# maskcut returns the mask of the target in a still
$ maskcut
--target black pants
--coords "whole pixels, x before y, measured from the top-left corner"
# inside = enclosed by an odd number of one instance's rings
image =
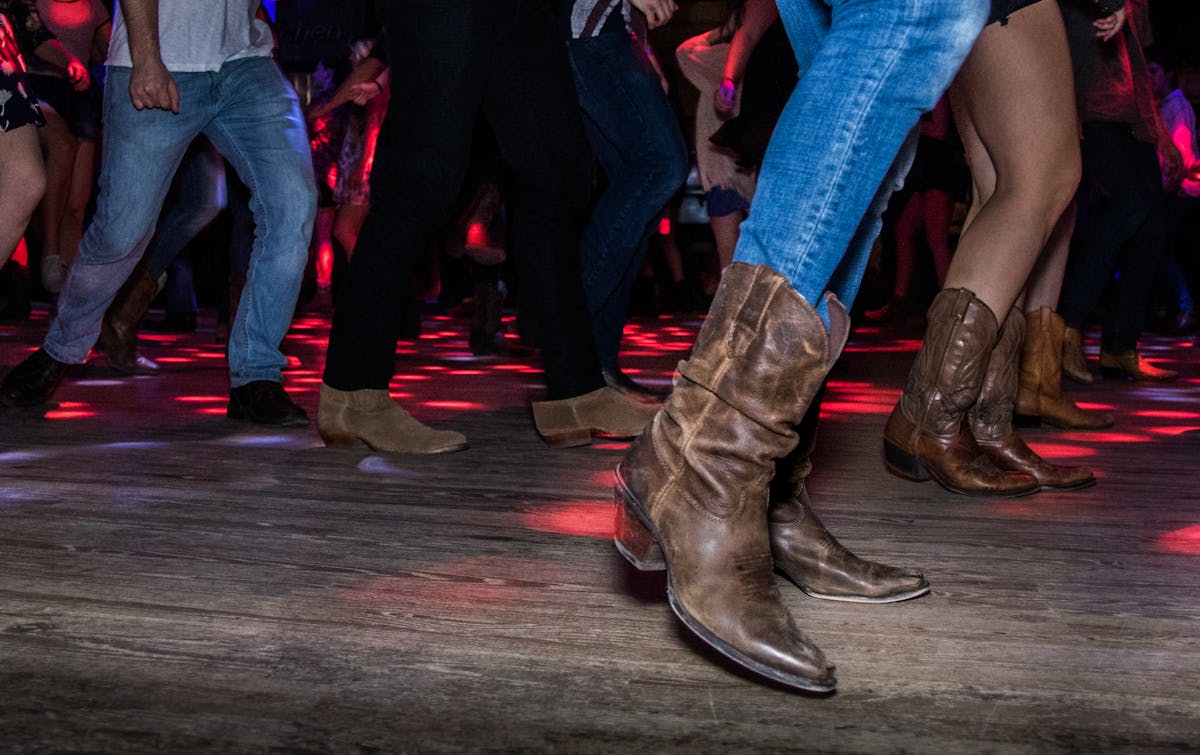
[[[511,221],[511,242],[526,303],[537,323],[543,366],[551,399],[580,395],[602,386],[579,270],[579,241],[590,194],[592,163],[573,87],[564,41],[552,11],[552,0],[431,0],[382,3],[390,57],[392,97],[380,137],[371,178],[371,204],[333,320],[324,379],[335,390],[384,389],[392,378],[403,303],[410,297],[408,282],[416,259],[426,252],[432,231],[450,220],[468,164],[474,126],[481,113],[490,124],[513,179],[506,201]]]
[[[1148,302],[1165,240],[1165,201],[1155,145],[1134,139],[1129,125],[1104,122],[1084,123],[1082,148],[1084,191],[1090,190],[1077,240],[1068,264],[1058,311],[1070,327],[1081,328],[1099,301],[1116,270],[1118,275],[1103,327],[1102,350],[1116,354],[1135,348],[1144,325]]]

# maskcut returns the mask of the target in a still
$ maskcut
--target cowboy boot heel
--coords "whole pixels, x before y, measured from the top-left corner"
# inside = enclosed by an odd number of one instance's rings
[[[661,571],[667,568],[665,556],[659,543],[643,519],[643,515],[629,498],[630,494],[624,488],[622,481],[618,474],[614,490],[614,510],[615,514],[614,543],[621,555],[640,571]]]
[[[931,475],[926,466],[919,457],[902,449],[896,444],[885,438],[884,445],[885,461],[889,470],[901,477],[914,481],[922,482],[930,479]]]

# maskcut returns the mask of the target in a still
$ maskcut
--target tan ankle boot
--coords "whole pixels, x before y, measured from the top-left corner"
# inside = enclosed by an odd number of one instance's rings
[[[768,487],[776,460],[790,452],[796,443],[796,428],[849,331],[844,311],[831,296],[830,309],[836,335],[830,336],[817,312],[778,274],[766,267],[735,263],[726,268],[718,292],[688,360],[680,364],[674,391],[645,433],[634,443],[616,472],[617,547],[636,567],[653,568],[666,563],[670,606],[688,629],[736,664],[779,683],[811,692],[832,692],[836,683],[833,669],[819,649],[797,629],[784,604],[775,581],[767,521]]]
[[[964,424],[966,412],[977,401],[998,329],[997,320],[987,306],[966,289],[945,289],[936,296],[927,315],[928,324],[925,338],[908,377],[904,393],[885,425],[884,448],[888,469],[899,476],[920,482],[932,478],[950,491],[963,494],[1014,496],[1035,492],[1040,485],[1031,475],[1001,471],[985,454]]]
[[[1019,370],[1019,384],[1013,420],[1017,425],[1036,427],[1043,421],[1053,426],[1065,429],[1101,429],[1114,425],[1113,415],[1107,412],[1082,409],[1063,396],[1061,374],[1065,324],[1060,316],[1048,307],[1044,306],[1025,315],[1026,325]]]
[[[390,398],[389,392],[384,389],[367,389],[351,391],[340,391],[322,383],[318,413],[318,430],[327,446],[344,448],[364,444],[374,451],[413,454],[439,454],[463,450],[469,447],[465,436],[457,432],[434,430],[415,419]]]
[[[1065,375],[1082,384],[1093,384],[1096,378],[1088,367],[1083,351],[1081,330],[1064,326],[1064,336],[1062,348],[1062,370]]]
[[[1140,382],[1174,382],[1178,377],[1178,372],[1156,367],[1143,358],[1136,350],[1132,349],[1118,354],[1113,354],[1102,351],[1100,355],[1100,366],[1105,377],[1112,379],[1130,379]]]
[[[154,361],[138,353],[138,327],[159,291],[158,280],[151,277],[145,265],[139,265],[121,289],[102,321],[101,331],[96,348],[105,352],[110,366],[119,371],[132,374],[148,374],[157,372],[160,368]]]
[[[1018,361],[1025,330],[1025,318],[1015,307],[1005,319],[998,342],[991,352],[979,397],[968,413],[968,421],[977,444],[999,469],[1032,475],[1043,489],[1075,490],[1093,485],[1096,481],[1090,470],[1077,466],[1061,466],[1048,463],[1035,453],[1014,430],[1012,422],[1013,409],[1018,385]]]
[[[775,567],[808,595],[822,599],[869,603],[895,602],[920,596],[928,592],[931,586],[920,573],[861,559],[842,545],[825,528],[811,506],[804,483],[812,468],[810,458],[815,446],[820,405],[824,390],[823,386],[814,399],[798,429],[799,441],[795,450],[776,464],[775,476],[771,483],[771,493],[768,517],[771,546]]]
[[[532,407],[536,429],[548,446],[559,448],[591,444],[592,435],[615,438],[634,438],[642,432],[659,409],[659,405],[642,402],[607,386],[582,395],[566,399],[533,403]]]

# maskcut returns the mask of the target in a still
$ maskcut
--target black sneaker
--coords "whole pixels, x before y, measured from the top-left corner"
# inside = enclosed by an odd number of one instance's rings
[[[281,383],[275,381],[259,380],[231,389],[227,412],[228,417],[274,427],[306,427],[309,423],[309,418],[305,411],[288,397]]]
[[[68,365],[56,360],[46,353],[44,349],[39,349],[14,368],[6,375],[0,388],[0,402],[11,407],[22,407],[35,406],[47,402],[59,383]]]

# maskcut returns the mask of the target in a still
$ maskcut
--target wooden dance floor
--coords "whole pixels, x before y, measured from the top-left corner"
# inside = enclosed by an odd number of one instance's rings
[[[470,451],[436,458],[391,457],[323,448],[315,431],[271,431],[226,420],[227,372],[208,317],[195,335],[145,337],[144,350],[164,365],[159,377],[123,377],[100,357],[73,372],[48,411],[0,409],[0,752],[750,752],[1198,752],[1200,741],[1200,438],[1184,431],[1200,428],[1200,353],[1189,340],[1149,338],[1146,354],[1184,373],[1179,384],[1155,387],[1105,381],[1067,390],[1082,403],[1112,408],[1119,425],[1107,432],[1027,431],[1032,446],[1051,459],[1092,465],[1101,479],[1094,489],[1013,500],[972,499],[891,477],[881,462],[880,433],[919,341],[916,330],[859,330],[832,377],[810,491],[829,528],[859,554],[923,569],[935,587],[930,596],[880,607],[815,600],[782,583],[785,599],[800,625],[838,665],[839,692],[816,699],[760,684],[731,668],[686,635],[666,604],[663,576],[636,574],[611,547],[610,473],[625,444],[551,451],[534,434],[527,401],[540,395],[540,375],[532,364],[470,357],[463,319],[427,318],[422,339],[401,344],[395,393],[420,419],[468,434]],[[664,384],[694,337],[697,322],[666,319],[635,322],[625,360],[640,379]],[[328,328],[323,316],[305,314],[288,337],[286,386],[314,416]],[[0,369],[6,371],[38,343],[47,325],[44,311],[29,324],[0,324]]]

